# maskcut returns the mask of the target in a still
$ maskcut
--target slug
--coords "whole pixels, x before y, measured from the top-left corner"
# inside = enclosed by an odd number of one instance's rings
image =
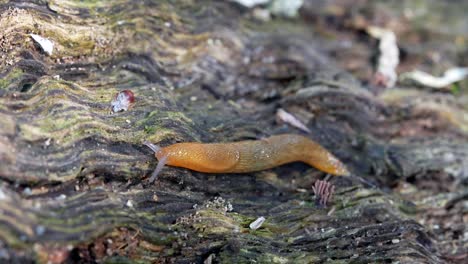
[[[258,171],[268,169],[288,163],[300,161],[308,164],[324,172],[335,175],[349,175],[349,172],[343,163],[338,160],[335,156],[317,143],[303,136],[291,134],[285,134],[281,135],[277,135],[261,140],[251,140],[228,143],[210,143],[206,144],[193,142],[187,143],[178,143],[165,147],[160,147],[148,142],[143,143],[154,151],[155,155],[159,162],[150,179],[151,182],[155,180],[157,176],[165,164],[172,166],[187,168],[196,171],[210,173],[241,173]]]

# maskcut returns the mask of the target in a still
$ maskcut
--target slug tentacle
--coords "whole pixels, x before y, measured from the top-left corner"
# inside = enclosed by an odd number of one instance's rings
[[[143,144],[150,148],[152,150],[153,150],[154,153],[158,153],[161,149],[162,148],[158,146],[147,141],[144,141]]]
[[[150,178],[149,177],[149,182],[151,183],[155,181],[160,172],[163,168],[165,165],[167,161],[167,156],[165,156],[160,159],[159,160],[156,168],[153,172]]]
[[[154,182],[156,179],[158,175],[163,168],[167,162],[168,157],[167,155],[159,157],[158,160],[158,164],[156,168],[153,172],[149,180],[150,183]],[[161,152],[161,147],[158,146],[147,141],[146,141],[142,143],[147,146],[157,155]]]

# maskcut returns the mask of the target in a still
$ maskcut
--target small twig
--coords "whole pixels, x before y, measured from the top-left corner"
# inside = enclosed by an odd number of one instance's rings
[[[376,189],[379,187],[370,181],[368,180],[367,180],[362,177],[355,175],[352,174],[348,176],[352,179],[355,179],[361,183],[365,187],[367,187]]]
[[[136,230],[135,234],[131,237],[131,240],[135,240],[136,238],[140,233],[140,229],[136,229]]]
[[[277,121],[286,123],[299,129],[307,133],[309,133],[311,132],[307,126],[301,122],[301,121],[291,114],[280,108],[279,110],[278,108],[276,115]]]

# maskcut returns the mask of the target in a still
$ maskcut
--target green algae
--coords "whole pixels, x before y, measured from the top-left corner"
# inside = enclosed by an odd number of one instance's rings
[[[0,79],[0,89],[5,89],[9,88],[9,86],[18,82],[18,81],[24,73],[20,68],[12,68],[8,73],[8,74]]]

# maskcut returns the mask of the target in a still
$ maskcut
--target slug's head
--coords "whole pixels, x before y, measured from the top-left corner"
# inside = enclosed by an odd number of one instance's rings
[[[167,150],[167,148],[162,148],[157,145],[151,143],[147,141],[146,140],[143,144],[150,148],[152,150],[153,150],[155,156],[160,162],[162,158],[166,157],[166,160],[170,155],[170,151]]]
[[[327,162],[325,163],[327,168],[323,168],[323,170],[331,174],[338,176],[350,176],[351,174],[343,163],[333,155],[330,152],[327,156]]]

